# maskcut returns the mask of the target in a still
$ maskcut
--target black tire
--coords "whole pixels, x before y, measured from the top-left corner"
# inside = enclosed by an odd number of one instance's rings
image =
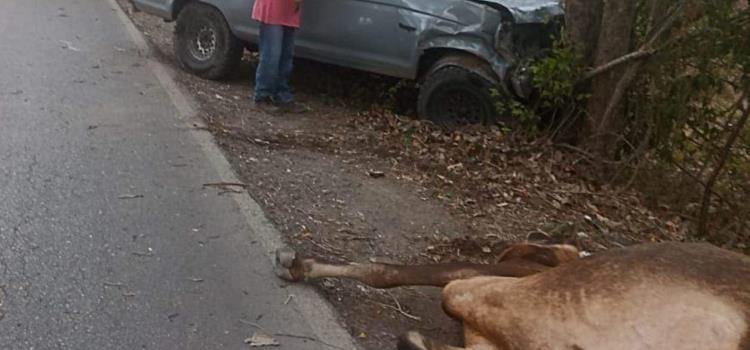
[[[183,8],[177,19],[174,35],[174,41],[175,53],[182,67],[186,70],[201,77],[214,80],[224,78],[234,70],[240,62],[244,51],[244,43],[234,36],[221,12],[211,6],[197,2],[191,2]]]
[[[462,125],[485,123],[486,124],[494,123],[496,114],[493,98],[491,92],[494,85],[490,80],[457,65],[449,65],[432,71],[427,75],[420,89],[418,100],[418,114],[423,118],[430,120],[437,125],[450,128]]]

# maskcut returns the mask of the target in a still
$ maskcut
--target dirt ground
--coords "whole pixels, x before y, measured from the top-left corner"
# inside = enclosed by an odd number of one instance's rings
[[[590,253],[642,241],[679,240],[685,238],[684,222],[666,207],[654,212],[645,208],[636,194],[614,190],[586,180],[581,156],[543,143],[529,143],[491,128],[467,128],[449,133],[407,116],[395,115],[385,104],[406,115],[413,113],[414,95],[410,88],[393,92],[396,81],[385,77],[306,61],[297,61],[293,82],[299,99],[314,110],[302,115],[270,115],[255,109],[250,99],[255,61],[253,53],[247,53],[238,72],[226,82],[206,81],[186,73],[179,76],[179,82],[199,102],[201,114],[254,199],[259,202],[290,245],[305,255],[322,257],[330,261],[380,261],[405,263],[465,260],[491,263],[494,254],[507,242],[541,236],[578,245],[581,249]],[[385,291],[365,287],[357,283],[332,279],[316,283],[338,310],[352,334],[364,349],[394,349],[396,336],[414,328],[451,344],[460,341],[459,325],[442,314],[438,290],[426,288],[401,288]],[[172,24],[130,9],[127,0],[119,0],[150,41],[158,59],[177,68],[172,52]]]

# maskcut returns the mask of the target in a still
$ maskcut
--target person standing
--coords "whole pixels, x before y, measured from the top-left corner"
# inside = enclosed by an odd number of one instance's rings
[[[293,67],[294,45],[296,31],[300,25],[301,0],[255,0],[252,13],[252,18],[260,23],[259,40],[259,63],[257,67],[254,100],[257,106],[266,109],[272,108],[292,112],[303,112],[307,108],[295,102],[289,82]]]

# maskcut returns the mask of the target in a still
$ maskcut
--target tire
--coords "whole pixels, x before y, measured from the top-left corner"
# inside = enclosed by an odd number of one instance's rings
[[[174,34],[175,55],[183,68],[188,71],[203,78],[215,80],[223,78],[232,72],[239,64],[243,54],[244,44],[234,36],[221,12],[211,6],[197,2],[191,2],[184,7],[178,16]]]
[[[432,70],[426,77],[420,89],[418,100],[418,113],[420,117],[427,119],[440,126],[450,128],[464,125],[481,123],[486,124],[494,123],[496,115],[491,89],[495,86],[491,81],[458,65],[448,65],[442,66],[440,61],[435,66],[440,68]]]

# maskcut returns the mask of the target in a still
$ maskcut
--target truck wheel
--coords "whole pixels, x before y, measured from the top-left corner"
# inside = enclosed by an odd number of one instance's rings
[[[234,36],[220,11],[211,6],[196,2],[190,2],[180,13],[177,19],[174,36],[175,53],[182,67],[188,71],[201,77],[209,79],[219,79],[225,77],[237,67],[243,55],[243,43]]]
[[[483,123],[487,124],[495,121],[496,112],[491,91],[494,85],[491,81],[465,68],[455,65],[448,65],[432,71],[427,75],[420,89],[418,100],[418,112],[421,117],[430,120],[437,125],[450,128],[463,125]],[[436,66],[440,66],[440,62]]]

